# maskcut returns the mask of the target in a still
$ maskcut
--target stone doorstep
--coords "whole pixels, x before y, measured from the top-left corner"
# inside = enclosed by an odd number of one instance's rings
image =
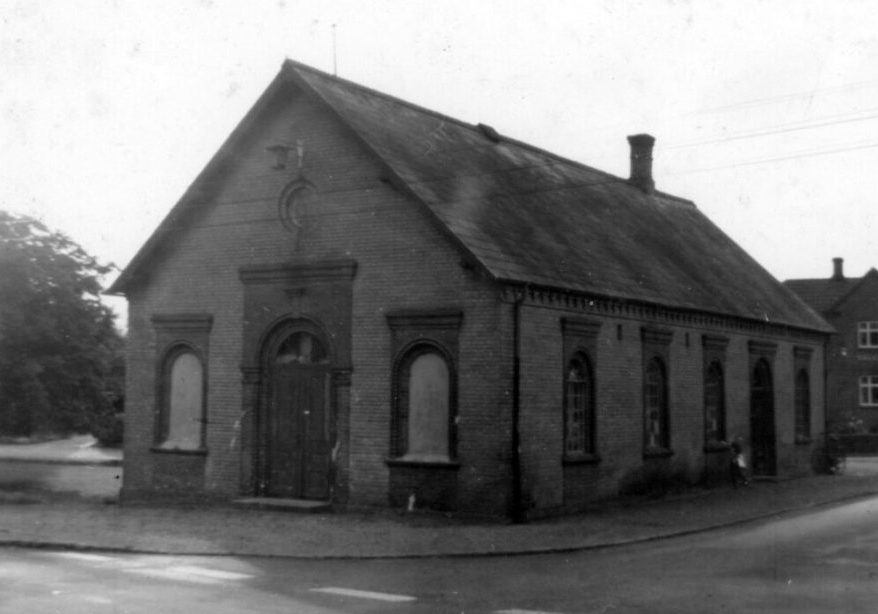
[[[330,501],[266,497],[253,497],[251,498],[242,498],[233,500],[233,505],[244,508],[262,510],[282,511],[302,513],[318,513],[331,511],[331,505]]]

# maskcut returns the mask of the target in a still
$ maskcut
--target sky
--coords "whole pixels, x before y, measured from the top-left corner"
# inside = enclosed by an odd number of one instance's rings
[[[845,274],[859,277],[878,263],[874,240],[878,134],[878,3],[871,1],[601,1],[445,0],[372,1],[142,0],[0,0],[0,209],[31,215],[64,233],[101,260],[124,268],[280,69],[287,57],[474,124],[485,122],[504,134],[622,177],[630,172],[627,135],[644,132],[655,135],[654,173],[657,189],[689,199],[778,279],[830,276],[833,256],[845,258]],[[123,299],[110,299],[112,308],[124,312]]]

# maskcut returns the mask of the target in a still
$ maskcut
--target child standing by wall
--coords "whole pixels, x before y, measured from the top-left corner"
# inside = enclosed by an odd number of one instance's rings
[[[747,478],[746,467],[747,467],[746,460],[742,452],[741,445],[737,442],[732,442],[731,447],[730,471],[733,488],[737,488],[739,484],[749,485],[749,479]]]

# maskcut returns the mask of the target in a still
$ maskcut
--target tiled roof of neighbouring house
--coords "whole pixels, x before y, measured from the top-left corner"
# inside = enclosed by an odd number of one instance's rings
[[[783,283],[798,295],[817,312],[822,313],[826,311],[839,300],[842,296],[846,295],[860,278],[846,278],[838,280],[823,278],[821,279],[799,279],[787,280]]]
[[[288,60],[272,87],[283,81],[298,85],[329,106],[396,177],[395,181],[426,205],[456,241],[496,279],[558,289],[829,332],[831,328],[789,289],[783,286],[688,201],[659,192],[648,193],[622,179],[500,135],[484,125],[470,125]],[[127,268],[113,290],[123,291],[132,274]],[[148,243],[129,268],[148,258]]]
[[[872,267],[863,277],[836,277],[812,279],[794,279],[783,281],[784,285],[792,290],[815,311],[822,314],[830,311],[860,287],[865,281],[867,277],[873,279],[878,276],[878,271]]]

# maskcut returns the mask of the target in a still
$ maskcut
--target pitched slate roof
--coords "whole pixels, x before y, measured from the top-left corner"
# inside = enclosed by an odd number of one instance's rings
[[[396,184],[426,206],[452,240],[497,280],[737,317],[821,331],[832,329],[804,303],[775,279],[702,214],[691,202],[659,192],[647,194],[623,179],[502,136],[482,125],[471,125],[288,60],[278,77],[297,85],[327,105],[380,160]],[[149,259],[149,242],[110,290],[123,292],[139,267]],[[242,124],[254,121],[253,110]]]
[[[861,278],[844,277],[840,278],[804,279],[794,279],[783,281],[784,285],[792,290],[817,312],[823,314],[831,311],[859,289],[867,278],[878,276],[878,270],[872,268]]]

